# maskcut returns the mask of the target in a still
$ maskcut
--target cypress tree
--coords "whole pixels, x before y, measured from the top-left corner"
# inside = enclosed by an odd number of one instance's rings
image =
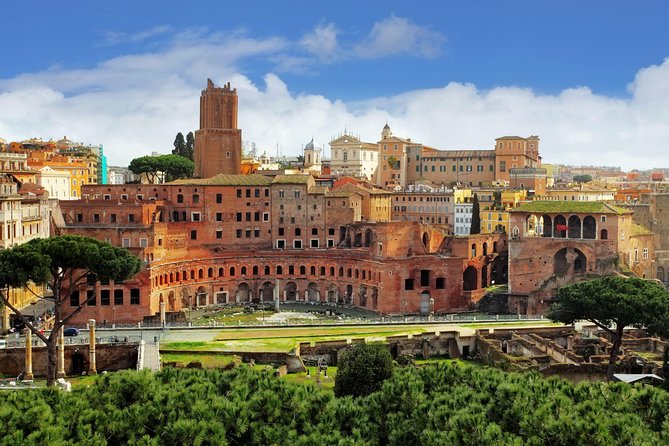
[[[480,207],[478,199],[477,194],[474,194],[473,201],[472,216],[471,223],[470,234],[478,234],[481,232]]]

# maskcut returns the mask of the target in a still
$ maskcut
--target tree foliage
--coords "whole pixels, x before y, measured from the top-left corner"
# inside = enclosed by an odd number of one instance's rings
[[[122,281],[132,277],[139,271],[141,263],[138,258],[125,249],[115,247],[110,244],[92,238],[72,235],[35,239],[7,250],[0,251],[0,298],[17,316],[21,317],[31,331],[46,344],[48,353],[47,372],[48,383],[52,384],[55,379],[56,369],[56,347],[58,332],[65,325],[89,303],[85,299],[78,307],[66,313],[64,306],[65,300],[69,298],[71,292],[88,280],[91,275],[100,280]],[[13,306],[2,290],[7,287],[21,288],[26,286],[31,282],[39,285],[48,284],[53,294],[51,298],[54,303],[54,326],[48,337],[39,331],[26,319],[22,317],[20,311]]]
[[[669,393],[656,388],[615,383],[582,383],[577,385],[555,378],[545,379],[537,374],[510,374],[494,369],[442,363],[434,366],[401,368],[376,392],[360,398],[334,398],[331,393],[314,386],[289,383],[267,371],[240,366],[230,371],[167,368],[158,373],[128,371],[98,376],[94,385],[75,388],[70,394],[50,389],[0,393],[0,446],[14,446],[20,444],[117,445],[306,445],[325,444],[354,445],[467,445],[566,446],[581,445],[602,446],[667,444],[669,440]]]
[[[343,352],[338,362],[338,369],[335,381],[335,395],[340,396],[348,395],[357,396],[366,395],[379,389],[384,380],[392,376],[393,370],[393,361],[386,345],[360,343]]]
[[[161,155],[159,156],[145,156],[133,159],[129,166],[129,170],[137,175],[145,174],[151,183],[155,183],[164,181],[168,182],[176,179],[192,177],[194,169],[194,163],[189,159],[180,155]]]
[[[573,181],[577,183],[584,183],[592,181],[592,176],[587,174],[582,174],[584,175],[577,175],[573,176]]]
[[[582,320],[590,321],[609,333],[612,338],[612,348],[610,353],[608,375],[612,379],[622,340],[624,327],[643,327],[652,334],[661,334],[666,336],[669,318],[669,292],[657,283],[638,278],[625,278],[618,276],[608,276],[566,286],[558,290],[556,297],[557,302],[550,307],[547,316],[552,320],[569,324]]]
[[[475,193],[473,197],[472,216],[470,234],[479,234],[481,231],[480,206],[477,194]]]
[[[195,137],[193,132],[189,132],[186,137],[186,154],[182,154],[182,156],[184,156],[192,161],[194,161],[194,153],[195,141]]]

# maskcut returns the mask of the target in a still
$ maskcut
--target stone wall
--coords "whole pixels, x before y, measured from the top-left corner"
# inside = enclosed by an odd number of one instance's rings
[[[96,368],[99,373],[103,371],[114,371],[124,369],[135,369],[137,362],[137,345],[111,345],[97,344],[96,349]],[[65,345],[65,370],[67,375],[77,376],[88,370],[89,358],[88,345]],[[25,350],[22,348],[0,349],[0,374],[8,376],[18,376],[25,368]],[[46,375],[47,361],[47,352],[45,347],[33,347],[33,372],[35,376],[42,377]]]

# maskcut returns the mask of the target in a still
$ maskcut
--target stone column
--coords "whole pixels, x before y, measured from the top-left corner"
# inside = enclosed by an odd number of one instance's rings
[[[25,359],[24,380],[33,380],[34,378],[32,366],[32,333],[30,329],[26,327],[25,332],[25,340],[26,344],[25,347]]]
[[[275,311],[278,312],[280,311],[280,302],[279,304],[280,289],[279,291],[280,285],[279,280],[276,280],[276,282],[273,291],[273,295],[275,306]]]
[[[95,319],[89,319],[89,363],[88,374],[93,375],[97,374],[96,363],[96,355],[95,346],[96,348],[95,331],[96,323]]]
[[[160,306],[160,322],[162,327],[165,327],[166,321],[166,308],[165,303],[164,301],[160,301],[159,308]]]
[[[58,336],[58,358],[57,371],[56,378],[65,378],[64,350],[64,327],[61,327]]]

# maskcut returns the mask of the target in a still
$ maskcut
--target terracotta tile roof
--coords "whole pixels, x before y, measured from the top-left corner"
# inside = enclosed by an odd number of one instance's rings
[[[509,211],[515,213],[580,213],[603,214],[613,214],[620,215],[633,213],[632,211],[608,204],[609,203],[599,202],[553,201],[531,201]]]
[[[266,186],[272,184],[272,179],[266,176],[257,174],[247,175],[220,174],[213,177],[202,179],[182,179],[173,181],[167,184],[202,186],[209,185],[236,186]]]
[[[310,175],[297,174],[295,175],[277,175],[272,182],[274,184],[308,184],[312,176]]]

